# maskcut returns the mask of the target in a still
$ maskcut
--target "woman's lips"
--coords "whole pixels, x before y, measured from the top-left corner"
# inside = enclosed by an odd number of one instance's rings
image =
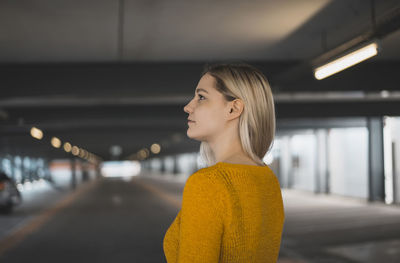
[[[188,124],[193,123],[194,123],[194,121],[188,120]]]

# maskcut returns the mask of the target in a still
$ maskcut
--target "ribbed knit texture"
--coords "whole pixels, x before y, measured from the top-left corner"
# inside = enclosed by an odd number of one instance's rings
[[[182,206],[175,219],[165,234],[163,245],[165,256],[168,263],[199,263],[226,262],[232,263],[239,262],[276,262],[278,257],[284,221],[284,207],[279,182],[270,168],[252,165],[234,164],[219,162],[213,166],[201,169],[188,178],[183,191]]]

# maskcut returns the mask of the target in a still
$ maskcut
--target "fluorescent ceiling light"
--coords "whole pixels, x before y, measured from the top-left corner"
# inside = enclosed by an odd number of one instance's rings
[[[368,45],[337,59],[322,66],[315,69],[314,71],[314,75],[316,79],[320,80],[332,75],[343,70],[363,61],[374,56],[378,53],[378,43],[372,43]]]

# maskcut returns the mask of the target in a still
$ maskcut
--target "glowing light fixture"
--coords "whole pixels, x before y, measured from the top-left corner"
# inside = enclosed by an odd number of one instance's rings
[[[79,147],[75,146],[74,146],[72,148],[72,154],[76,156],[79,155],[79,150],[80,152]]]
[[[81,148],[79,152],[79,157],[84,158],[86,154],[85,153],[86,151],[85,150]]]
[[[372,57],[378,54],[378,44],[374,42],[348,54],[343,56],[315,69],[314,71],[314,75],[316,79],[320,80],[339,72],[354,65]]]
[[[71,144],[68,142],[64,143],[64,146],[63,147],[66,152],[70,152],[72,148]]]
[[[31,136],[34,138],[41,140],[43,137],[43,132],[39,129],[35,127],[32,127],[30,131]]]
[[[56,148],[60,148],[61,146],[61,140],[56,137],[52,137],[51,142],[52,146]]]
[[[152,153],[157,154],[159,153],[161,148],[159,144],[155,143],[151,145],[150,149]]]
[[[139,159],[141,159],[142,160],[147,158],[149,155],[149,150],[146,148],[141,149],[138,153],[137,152]]]

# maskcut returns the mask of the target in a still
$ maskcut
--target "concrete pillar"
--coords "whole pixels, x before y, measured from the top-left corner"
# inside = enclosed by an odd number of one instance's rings
[[[175,175],[179,173],[178,158],[179,157],[175,155],[174,157],[173,155],[173,174]]]
[[[16,180],[16,167],[15,156],[12,156],[9,158],[10,162],[10,167],[11,175],[10,173],[11,179],[12,177],[15,182]]]
[[[317,143],[316,141],[316,164],[315,193],[329,193],[328,162],[328,138],[326,129],[319,129],[315,131]]]
[[[287,179],[288,171],[287,173],[288,165],[288,159],[286,150],[287,144],[287,136],[281,136],[280,139],[279,150],[278,154],[277,159],[279,159],[279,170],[277,171],[277,175],[279,178],[279,180],[281,188],[287,188]],[[286,156],[283,155],[286,154]]]
[[[85,182],[89,180],[88,166],[87,161],[86,163],[85,161],[81,163],[82,175],[82,181]]]
[[[369,201],[378,201],[385,202],[385,191],[384,187],[385,183],[384,179],[384,166],[383,143],[383,121],[382,117],[368,117],[367,123],[369,132],[369,151],[368,155],[369,159]]]
[[[325,175],[324,192],[326,193],[330,193],[330,179],[331,175],[330,164],[330,154],[329,139],[329,135],[330,129],[328,129],[326,135],[325,139],[326,151],[326,171]]]
[[[95,165],[96,177],[99,178],[101,177],[101,170],[100,163],[96,163]]]
[[[77,182],[76,177],[76,158],[72,157],[70,160],[71,170],[71,189],[74,190],[76,189],[76,180]]]
[[[399,180],[400,176],[397,173],[397,169],[398,164],[397,163],[396,146],[396,142],[393,141],[391,144],[392,150],[392,169],[393,177],[392,175],[393,181],[393,190],[392,188],[393,194],[393,203],[398,204],[400,203],[400,184]]]
[[[291,153],[291,142],[292,136],[290,135],[286,137],[287,142],[286,147],[286,152],[283,151],[283,154],[287,153],[285,154],[287,155],[282,155],[282,168],[286,169],[285,170],[286,175],[286,179],[285,188],[291,189],[293,187],[294,183],[294,162],[293,157]],[[286,163],[284,165],[283,163],[284,159]],[[286,167],[283,166],[287,165],[286,166]]]
[[[21,157],[20,169],[22,181],[24,183],[28,181],[29,181],[29,175],[28,177],[27,172],[25,166],[25,156],[24,158],[21,154]]]
[[[161,163],[160,170],[161,173],[165,173],[165,158],[161,157],[160,160]]]

